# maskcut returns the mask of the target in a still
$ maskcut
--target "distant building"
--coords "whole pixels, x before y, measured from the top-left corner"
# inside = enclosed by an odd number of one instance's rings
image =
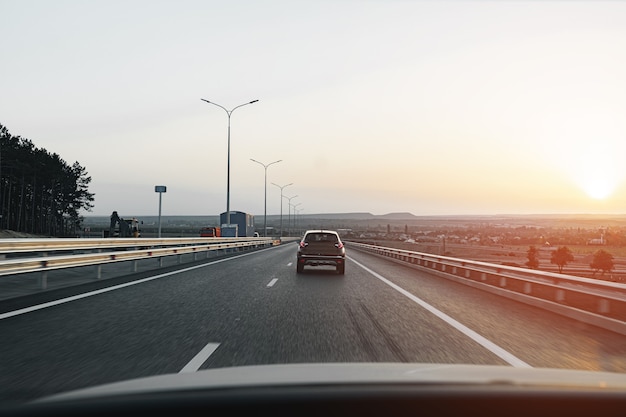
[[[604,234],[601,234],[601,238],[591,239],[586,243],[589,245],[605,245],[606,243],[606,241],[604,239]]]
[[[601,239],[591,239],[586,243],[589,245],[604,245],[607,243],[603,240],[605,239],[599,238]]]

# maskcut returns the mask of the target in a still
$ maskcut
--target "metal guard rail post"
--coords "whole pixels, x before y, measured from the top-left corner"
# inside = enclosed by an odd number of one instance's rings
[[[350,247],[388,258],[449,279],[557,313],[584,322],[626,335],[626,288],[624,284],[516,267],[435,255],[348,241]]]

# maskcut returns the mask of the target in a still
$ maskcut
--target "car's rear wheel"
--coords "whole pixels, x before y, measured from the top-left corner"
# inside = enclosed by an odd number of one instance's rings
[[[345,274],[345,264],[342,263],[342,264],[337,265],[336,269],[337,273],[342,275]]]
[[[298,262],[297,265],[297,273],[302,273],[304,269],[304,265]]]

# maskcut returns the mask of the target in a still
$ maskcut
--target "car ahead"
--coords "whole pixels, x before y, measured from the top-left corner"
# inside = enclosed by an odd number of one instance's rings
[[[297,257],[297,273],[303,272],[305,266],[335,266],[337,274],[345,274],[345,247],[337,231],[328,230],[307,230],[304,234],[298,246]]]

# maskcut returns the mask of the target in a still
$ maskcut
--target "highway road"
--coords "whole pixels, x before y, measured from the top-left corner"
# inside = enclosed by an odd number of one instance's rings
[[[21,298],[19,302],[0,301],[0,403],[20,402],[53,393],[132,378],[218,367],[276,363],[334,362],[413,362],[506,365],[520,367],[552,367],[626,372],[626,337],[447,280],[389,260],[347,248],[348,259],[343,277],[327,267],[308,268],[296,275],[294,242],[228,258],[210,259],[158,270],[146,271],[127,277],[53,291],[56,302],[45,304],[40,294]]]

